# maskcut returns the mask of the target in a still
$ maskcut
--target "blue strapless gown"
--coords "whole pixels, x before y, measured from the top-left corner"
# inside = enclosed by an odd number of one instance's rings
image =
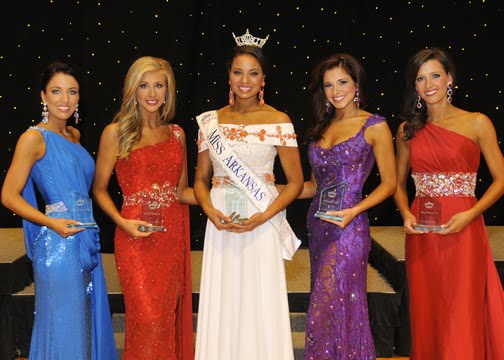
[[[98,233],[98,229],[87,229],[75,235],[64,238],[49,228],[23,220],[24,234],[27,255],[32,259],[35,279],[35,318],[30,350],[29,360],[89,359],[98,360],[113,360],[117,358],[101,258]],[[35,163],[22,195],[32,206],[37,207],[34,183],[36,185],[49,209],[46,206],[46,214],[51,217],[72,218],[70,202],[70,195],[73,191],[88,196],[94,173],[94,160],[81,145],[73,143],[53,132],[40,127],[31,127],[42,132],[46,143],[46,152],[42,159]]]

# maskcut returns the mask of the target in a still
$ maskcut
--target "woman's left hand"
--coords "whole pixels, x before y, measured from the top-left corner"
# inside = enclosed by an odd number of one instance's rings
[[[332,223],[332,224],[336,225],[342,229],[344,229],[347,225],[351,223],[356,216],[357,215],[354,209],[353,208],[350,208],[339,211],[331,211],[327,212],[328,215],[337,216],[341,217],[343,219],[340,221],[323,218],[321,218],[321,220]]]
[[[444,224],[441,226],[445,229],[435,233],[442,235],[447,235],[457,233],[463,230],[473,219],[471,212],[465,211],[463,212],[459,212],[454,215]]]

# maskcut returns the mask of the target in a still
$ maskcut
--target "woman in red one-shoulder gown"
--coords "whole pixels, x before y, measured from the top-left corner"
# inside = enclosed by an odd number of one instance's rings
[[[180,126],[169,123],[174,114],[175,81],[169,63],[161,58],[142,57],[133,63],[126,76],[121,109],[115,117],[113,122],[104,129],[100,141],[93,192],[99,205],[116,224],[115,243],[115,256],[126,307],[126,330],[123,360],[152,359],[193,359],[193,339],[190,267],[190,253],[188,207],[181,203],[196,204],[192,189],[186,186],[186,149],[184,132]],[[114,168],[122,192],[123,200],[121,213],[115,206],[107,190],[108,184]],[[142,231],[142,227],[161,225],[148,218],[146,213],[159,213],[166,231]],[[155,205],[154,209],[145,209],[146,204]]]
[[[409,119],[400,126],[397,136],[398,187],[394,197],[403,217],[406,234],[406,267],[409,288],[412,348],[410,356],[412,360],[452,360],[504,359],[504,293],[491,253],[482,213],[502,196],[504,189],[504,160],[497,142],[495,130],[490,120],[483,114],[464,111],[451,104],[454,76],[453,64],[447,53],[439,48],[420,50],[410,60],[406,69],[407,88],[409,93],[405,107]],[[481,152],[493,177],[493,182],[479,200],[474,195]],[[428,205],[421,212],[430,212],[432,225],[441,225],[443,230],[414,230],[424,219],[419,209],[425,201]],[[416,196],[410,209],[406,192],[407,176],[410,170],[416,186]],[[440,220],[435,222],[435,215],[440,208]]]

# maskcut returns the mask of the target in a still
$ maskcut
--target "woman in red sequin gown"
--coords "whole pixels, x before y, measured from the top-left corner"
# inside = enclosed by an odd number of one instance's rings
[[[121,109],[111,124],[104,129],[100,142],[93,192],[98,203],[105,213],[116,223],[115,254],[118,272],[124,296],[126,311],[126,330],[123,360],[154,359],[193,359],[193,338],[190,269],[190,253],[188,207],[182,203],[196,204],[192,189],[187,187],[185,134],[180,126],[168,122],[173,118],[175,109],[175,81],[170,65],[166,60],[150,57],[142,57],[132,64],[125,79]],[[167,232],[140,231],[142,226],[149,226],[142,209],[148,199],[156,202]],[[107,190],[110,178],[114,169],[124,197],[121,212],[115,206]]]
[[[407,88],[409,93],[405,109],[408,121],[400,125],[397,136],[398,187],[394,197],[404,220],[404,228],[407,234],[406,243],[406,267],[409,288],[412,348],[410,356],[412,360],[443,360],[454,359],[461,360],[504,359],[504,295],[501,283],[492,257],[482,213],[500,198],[504,190],[504,160],[498,145],[495,130],[489,118],[480,113],[471,113],[451,105],[454,77],[453,64],[447,53],[440,49],[427,49],[418,52],[410,60],[406,69]],[[418,214],[421,198],[440,205],[441,213],[439,223],[444,230],[438,231],[420,231],[413,228],[423,220]],[[476,199],[474,192],[481,153],[492,175],[493,181],[480,199]],[[406,192],[407,177],[410,168],[415,181],[416,197],[410,209]]]

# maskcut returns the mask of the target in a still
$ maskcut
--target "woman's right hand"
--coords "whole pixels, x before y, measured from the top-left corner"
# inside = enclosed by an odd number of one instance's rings
[[[117,226],[131,237],[132,239],[145,238],[151,235],[153,232],[144,231],[140,231],[139,228],[141,226],[149,226],[153,225],[143,220],[127,219],[123,219]]]
[[[219,231],[224,230],[229,230],[235,227],[230,217],[225,215],[220,211],[218,209],[212,208],[211,209],[207,209],[205,212],[208,218],[214,225]]]
[[[410,212],[408,212],[404,217],[404,230],[406,234],[420,234],[427,233],[424,231],[419,231],[414,229],[414,226],[418,225],[417,224],[417,220],[415,216]]]
[[[47,226],[64,238],[75,234],[86,229],[83,228],[73,227],[69,227],[69,225],[78,225],[80,222],[73,220],[69,219],[57,218],[51,218],[50,222]]]

